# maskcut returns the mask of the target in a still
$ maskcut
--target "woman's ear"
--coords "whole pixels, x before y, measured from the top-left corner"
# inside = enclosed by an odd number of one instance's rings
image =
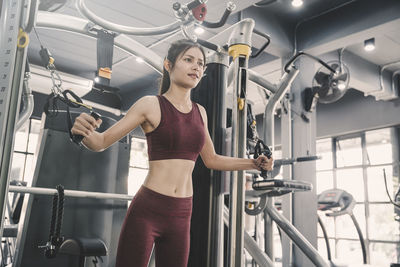
[[[170,71],[172,66],[171,62],[167,59],[165,59],[163,64],[165,69],[169,72]]]

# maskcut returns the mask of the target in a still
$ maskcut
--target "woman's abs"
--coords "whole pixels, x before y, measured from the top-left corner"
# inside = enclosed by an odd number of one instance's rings
[[[195,162],[190,160],[173,159],[169,160],[149,161],[149,172],[143,185],[152,190],[165,195],[175,197],[188,197],[192,196],[193,192],[192,185],[192,174]]]

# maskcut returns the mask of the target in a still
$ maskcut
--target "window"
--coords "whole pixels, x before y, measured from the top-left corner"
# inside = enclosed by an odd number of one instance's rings
[[[316,161],[316,169],[319,170],[328,170],[333,168],[332,151],[332,140],[329,138],[325,139],[322,139],[317,141],[317,148],[316,146],[317,154],[322,158]]]
[[[147,148],[147,144],[145,139],[136,138],[132,137],[129,172],[128,181],[128,195],[135,195],[143,183],[147,175],[148,171],[148,161]]]
[[[353,138],[341,140],[337,140],[336,142],[337,160],[337,166],[340,167],[352,166],[357,165],[361,165],[362,163],[361,139],[361,138],[357,137],[359,138]]]
[[[10,180],[15,180],[28,182],[29,186],[33,178],[34,170],[35,166],[34,155],[36,152],[36,148],[38,141],[41,124],[40,120],[30,119],[16,132],[14,144],[14,150],[11,171]]]
[[[398,136],[392,135],[392,129],[386,128],[377,130],[364,132],[347,137],[326,138],[317,141],[317,154],[323,158],[317,161],[317,186],[316,190],[318,194],[325,190],[333,188],[343,189],[352,195],[357,203],[354,208],[353,213],[360,227],[366,241],[368,251],[370,255],[370,264],[377,266],[388,266],[394,262],[398,262],[400,251],[400,228],[398,216],[394,207],[389,201],[387,189],[392,198],[397,191],[399,186],[398,175],[399,169],[397,164],[394,160],[394,145],[398,144],[398,140],[392,140],[393,137],[398,138]],[[319,215],[327,230],[331,247],[332,257],[350,266],[362,264],[362,252],[356,229],[350,216],[327,217],[320,210]],[[325,258],[327,254],[325,242],[322,231],[318,229],[318,249]],[[387,190],[385,185],[383,170],[386,174]]]

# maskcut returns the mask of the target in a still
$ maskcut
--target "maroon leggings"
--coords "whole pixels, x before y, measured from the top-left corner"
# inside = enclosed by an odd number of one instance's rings
[[[129,208],[124,222],[122,226],[118,247],[116,262],[116,267],[147,267],[150,255],[154,244],[155,244],[155,258],[157,267],[186,267],[188,259],[190,242],[190,222],[192,210],[192,197],[178,198],[167,196],[156,192],[142,186],[135,196]]]

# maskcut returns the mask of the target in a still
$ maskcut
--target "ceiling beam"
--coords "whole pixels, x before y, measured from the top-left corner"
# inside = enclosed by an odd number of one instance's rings
[[[396,0],[384,0],[380,1],[372,0],[363,0],[349,3],[349,4],[322,15],[298,24],[296,33],[298,51],[305,51],[314,55],[320,55],[339,48],[362,42],[366,39],[384,34],[386,32],[393,31],[400,28],[400,1]]]
[[[263,8],[250,7],[245,9],[242,14],[243,18],[252,18],[256,22],[255,27],[258,31],[262,32],[269,35],[271,39],[270,45],[266,48],[266,52],[276,57],[280,58],[284,58],[293,52],[293,34],[291,29],[285,26],[276,18],[271,14],[267,14]]]

